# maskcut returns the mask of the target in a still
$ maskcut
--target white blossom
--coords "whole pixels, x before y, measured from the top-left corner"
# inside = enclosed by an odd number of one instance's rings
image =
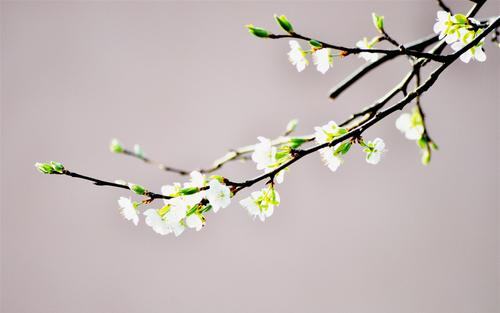
[[[209,188],[206,192],[207,199],[211,205],[214,212],[217,212],[221,208],[226,208],[230,203],[231,193],[230,189],[226,185],[222,184],[216,179],[212,179],[209,183]]]
[[[344,133],[345,129],[339,127],[334,121],[331,121],[327,124],[320,127],[315,127],[315,132],[314,137],[315,135],[315,141],[319,144],[330,142],[334,139],[334,137],[338,136]]]
[[[139,221],[138,212],[136,207],[130,198],[120,197],[118,201],[118,202],[120,209],[121,214],[123,215],[125,219],[130,220],[134,223],[133,224],[137,226]]]
[[[187,195],[180,195],[179,193],[182,188],[181,183],[175,183],[172,185],[165,185],[161,187],[161,192],[163,195],[175,197],[171,199],[164,199],[164,203],[167,204],[178,201],[184,201],[187,206],[192,206],[198,203],[203,199],[204,195],[204,191],[197,192],[193,194]],[[190,183],[185,183],[183,188],[193,187],[197,187]]]
[[[318,71],[324,74],[329,70],[329,68],[333,66],[333,57],[329,48],[324,48],[317,50],[312,54],[313,62],[316,66]]]
[[[334,152],[336,148],[329,147],[325,147],[327,148],[320,149],[319,153],[320,153],[321,158],[331,171],[335,172],[342,163],[342,159],[337,154],[336,156]]]
[[[482,47],[484,43],[484,37],[477,45],[472,47],[464,53],[460,55],[460,59],[465,63],[467,63],[472,59],[480,62],[484,62],[487,58],[485,53]],[[459,51],[474,39],[479,33],[472,31],[463,35],[461,39],[453,43],[450,47],[455,51]]]
[[[410,140],[416,140],[420,139],[424,131],[424,128],[421,122],[419,122],[419,119],[414,118],[408,113],[403,113],[397,118],[396,123],[396,128],[406,135],[404,136]]]
[[[266,188],[259,191],[252,192],[250,196],[241,200],[240,203],[247,211],[253,218],[258,217],[263,222],[273,214],[275,206],[279,205],[280,201],[279,194],[271,186],[270,188]]]
[[[460,34],[457,27],[452,27],[456,21],[454,17],[448,12],[444,11],[437,11],[437,17],[436,22],[433,27],[434,32],[439,35],[440,41],[443,37],[448,44],[452,43],[459,39]]]
[[[252,159],[256,164],[258,170],[263,170],[276,163],[276,154],[277,150],[276,147],[272,146],[271,140],[264,137],[258,137],[259,143],[255,145],[254,150],[252,154]]]
[[[370,164],[378,164],[381,158],[382,153],[385,151],[385,145],[384,141],[380,138],[376,138],[374,141],[370,142],[367,144],[368,148],[367,150],[366,161]]]
[[[369,62],[374,62],[378,60],[380,54],[376,53],[366,52],[362,52],[358,54],[358,57],[362,58]],[[363,49],[371,49],[373,48],[373,44],[369,42],[367,38],[366,37],[356,43],[356,47]]]
[[[186,225],[190,228],[195,228],[197,232],[198,231],[201,230],[204,224],[204,222],[201,216],[195,213],[193,213],[186,218]]]
[[[145,211],[142,213],[146,216],[145,221],[145,223],[149,226],[157,233],[161,235],[165,235],[171,233],[172,231],[171,227],[168,226],[159,214],[158,210],[154,209],[149,209]]]
[[[309,63],[309,62],[306,57],[306,52],[303,50],[298,42],[294,40],[290,40],[289,43],[291,49],[288,53],[289,61],[296,67],[298,72],[302,72],[305,68]]]

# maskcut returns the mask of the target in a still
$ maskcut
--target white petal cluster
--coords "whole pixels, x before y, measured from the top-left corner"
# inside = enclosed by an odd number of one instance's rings
[[[275,206],[278,206],[280,202],[280,198],[278,193],[272,185],[267,188],[265,188],[259,191],[252,192],[250,196],[241,200],[240,203],[254,219],[257,217],[263,222],[273,214]]]
[[[313,62],[316,66],[317,70],[323,74],[325,74],[333,65],[333,57],[329,48],[324,48],[316,50],[312,54]]]
[[[254,146],[254,150],[251,157],[256,164],[256,168],[259,170],[264,170],[265,173],[268,173],[274,170],[289,159],[288,154],[278,155],[278,148],[274,146],[271,141],[267,138],[260,136],[258,138],[259,142]],[[284,178],[285,168],[275,175],[275,181],[279,184],[283,182]]]
[[[385,144],[383,140],[379,138],[377,138],[371,142],[367,142],[367,148],[364,150],[367,152],[366,159],[367,163],[375,165],[378,164],[381,158],[382,153],[386,151],[385,146]]]
[[[145,223],[153,229],[157,234],[166,235],[172,233],[176,236],[181,235],[186,228],[191,228],[197,231],[201,230],[205,223],[204,213],[210,210],[217,212],[219,209],[228,207],[231,201],[232,194],[230,188],[223,183],[224,179],[219,176],[213,176],[209,182],[204,175],[197,171],[190,172],[190,181],[183,184],[178,183],[162,186],[161,190],[163,195],[173,197],[168,199],[164,199],[164,206],[159,209],[149,209],[144,211]],[[118,201],[121,213],[127,220],[131,220],[137,226],[139,219],[137,207],[140,204],[132,202],[129,198],[121,197]]]
[[[346,133],[345,129],[338,126],[334,121],[327,122],[327,124],[320,127],[315,127],[315,140],[318,144],[322,144],[330,142],[335,139],[334,138]],[[339,153],[335,153],[340,144],[338,144],[333,147],[327,147],[323,148],[319,151],[321,158],[331,171],[336,171],[342,163],[342,160]]]
[[[480,23],[472,18],[468,18],[461,14],[452,15],[448,12],[442,11],[437,11],[437,18],[433,28],[435,33],[439,34],[439,39],[444,39],[446,43],[450,44],[452,49],[455,51],[459,51],[477,37],[482,31],[481,29],[475,31],[471,25]],[[460,58],[464,63],[467,63],[471,60],[475,60],[479,62],[484,62],[486,59],[486,55],[482,47],[484,44],[484,38],[479,43],[461,55]]]
[[[404,113],[399,116],[396,121],[396,128],[406,135],[404,136],[410,140],[419,140],[424,132],[424,127],[419,113],[417,112],[412,113],[414,114]]]
[[[118,201],[119,206],[120,208],[120,212],[124,217],[124,218],[133,222],[133,224],[137,226],[139,221],[138,212],[136,206],[131,200],[130,198],[120,197]]]
[[[368,62],[374,62],[378,60],[380,54],[376,53],[366,52],[362,52],[358,54],[358,57],[362,58]],[[372,40],[370,43],[366,37],[356,43],[356,46],[361,49],[373,49],[374,44],[377,42]]]
[[[314,65],[316,65],[316,69],[324,75],[333,65],[333,55],[330,48],[322,48],[314,47],[310,50],[304,50],[296,40],[290,40],[289,43],[291,49],[288,53],[288,58],[292,65],[295,66],[298,72],[302,72],[306,67],[310,63],[306,55],[311,54]]]
[[[230,203],[231,193],[230,189],[226,185],[222,184],[216,179],[212,179],[209,184],[209,188],[206,192],[206,197],[211,205],[214,212],[217,212],[221,208],[226,208]]]
[[[295,66],[298,72],[302,72],[309,63],[309,62],[306,57],[307,53],[303,50],[298,42],[294,40],[290,40],[289,43],[291,49],[288,53],[289,61],[293,64],[291,65]]]

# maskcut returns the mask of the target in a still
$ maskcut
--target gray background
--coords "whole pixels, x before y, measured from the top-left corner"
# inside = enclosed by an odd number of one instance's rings
[[[174,166],[193,168],[206,165],[229,149],[254,142],[257,135],[274,136],[282,132],[288,119],[299,117],[301,134],[332,119],[339,121],[386,92],[407,70],[407,62],[401,58],[370,75],[334,102],[327,100],[327,90],[363,62],[354,56],[335,63],[334,68],[324,76],[311,67],[299,75],[287,61],[288,42],[259,40],[248,35],[242,25],[251,22],[275,30],[272,13],[286,13],[299,31],[331,42],[352,45],[361,37],[375,35],[370,16],[372,11],[385,15],[387,30],[402,42],[430,34],[437,8],[434,2],[366,2],[314,3],[42,3],[2,3],[2,225],[2,312],[280,312],[487,313],[498,312],[498,108],[499,51],[487,44],[487,63],[454,64],[423,98],[431,133],[441,147],[430,166],[420,166],[417,145],[407,140],[394,128],[395,115],[365,133],[367,138],[384,137],[389,150],[378,167],[367,164],[358,148],[354,149],[338,172],[332,174],[314,154],[293,167],[280,189],[282,204],[267,222],[253,221],[236,202],[217,214],[209,214],[207,226],[200,232],[188,231],[179,238],[157,236],[141,221],[139,228],[122,219],[117,210],[117,198],[127,192],[93,186],[84,181],[39,175],[32,166],[35,161],[56,159],[71,169],[110,180],[120,178],[151,186],[154,190],[179,178],[126,157],[109,154],[107,147],[110,138],[117,137],[127,144],[141,143],[148,155]],[[221,173],[233,179],[255,176],[253,164],[235,164],[226,167]],[[490,0],[479,16],[498,15],[498,3]],[[468,1],[449,3],[457,11],[466,11]]]

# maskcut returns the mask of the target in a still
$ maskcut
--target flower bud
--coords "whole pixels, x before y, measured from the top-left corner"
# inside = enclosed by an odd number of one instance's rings
[[[422,164],[425,165],[429,164],[431,159],[431,155],[429,150],[425,149],[424,151],[423,149],[423,152],[421,160]]]
[[[120,142],[116,139],[112,139],[111,143],[110,144],[110,151],[114,153],[121,153],[125,150],[124,149]]]
[[[123,180],[115,180],[114,183],[117,184],[127,186],[127,182]]]
[[[198,187],[188,187],[180,190],[179,193],[182,195],[189,195],[194,194],[200,191]]]
[[[139,195],[144,195],[146,191],[146,190],[143,186],[131,183],[128,184],[130,190],[131,190],[135,193]]]
[[[54,171],[62,174],[64,170],[64,168],[63,164],[62,164],[58,162],[51,161],[50,164],[51,166]]]
[[[286,17],[285,15],[277,16],[279,15],[275,14],[274,17],[279,26],[285,31],[289,33],[292,33],[293,31],[293,27],[292,25]]]
[[[312,38],[309,42],[310,45],[315,48],[319,48],[319,49],[323,47],[323,45],[318,41],[313,39]]]
[[[137,157],[142,158],[144,158],[144,152],[141,147],[137,144],[135,144],[134,147],[134,153]]]
[[[35,163],[35,166],[41,173],[46,174],[53,174],[54,172],[54,170],[50,164],[44,163],[37,163],[39,162]]]
[[[296,128],[298,124],[298,120],[297,119],[293,119],[289,121],[286,127],[286,133],[289,134],[293,132]]]
[[[255,36],[261,38],[265,38],[269,37],[269,32],[265,29],[258,27],[253,26],[252,24],[249,24],[244,27],[247,27],[249,32]]]

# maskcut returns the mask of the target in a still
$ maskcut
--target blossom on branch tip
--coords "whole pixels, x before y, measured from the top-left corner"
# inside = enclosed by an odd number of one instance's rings
[[[206,197],[212,207],[212,208],[215,213],[221,208],[225,208],[230,205],[231,199],[231,192],[228,186],[222,184],[216,179],[212,179],[209,183],[209,188],[206,192]]]
[[[356,43],[356,46],[361,49],[372,49],[375,44],[378,40],[375,38],[371,41],[369,42],[367,38],[365,36],[364,38]],[[362,52],[358,54],[358,57],[362,58],[369,62],[374,62],[378,60],[380,54],[376,53],[366,52]]]
[[[324,48],[316,50],[312,53],[313,62],[316,66],[318,71],[324,74],[333,66],[333,57],[329,48]]]
[[[302,49],[299,43],[295,40],[290,40],[289,43],[291,49],[288,53],[289,60],[292,64],[292,65],[296,67],[297,71],[300,72],[304,70],[305,68],[309,63],[308,59],[306,57],[307,52]]]
[[[133,224],[137,226],[139,221],[137,206],[138,206],[136,203],[132,202],[130,198],[122,197],[120,197],[118,201],[119,206],[120,208],[120,212],[124,217],[127,220],[129,220],[133,222]]]

